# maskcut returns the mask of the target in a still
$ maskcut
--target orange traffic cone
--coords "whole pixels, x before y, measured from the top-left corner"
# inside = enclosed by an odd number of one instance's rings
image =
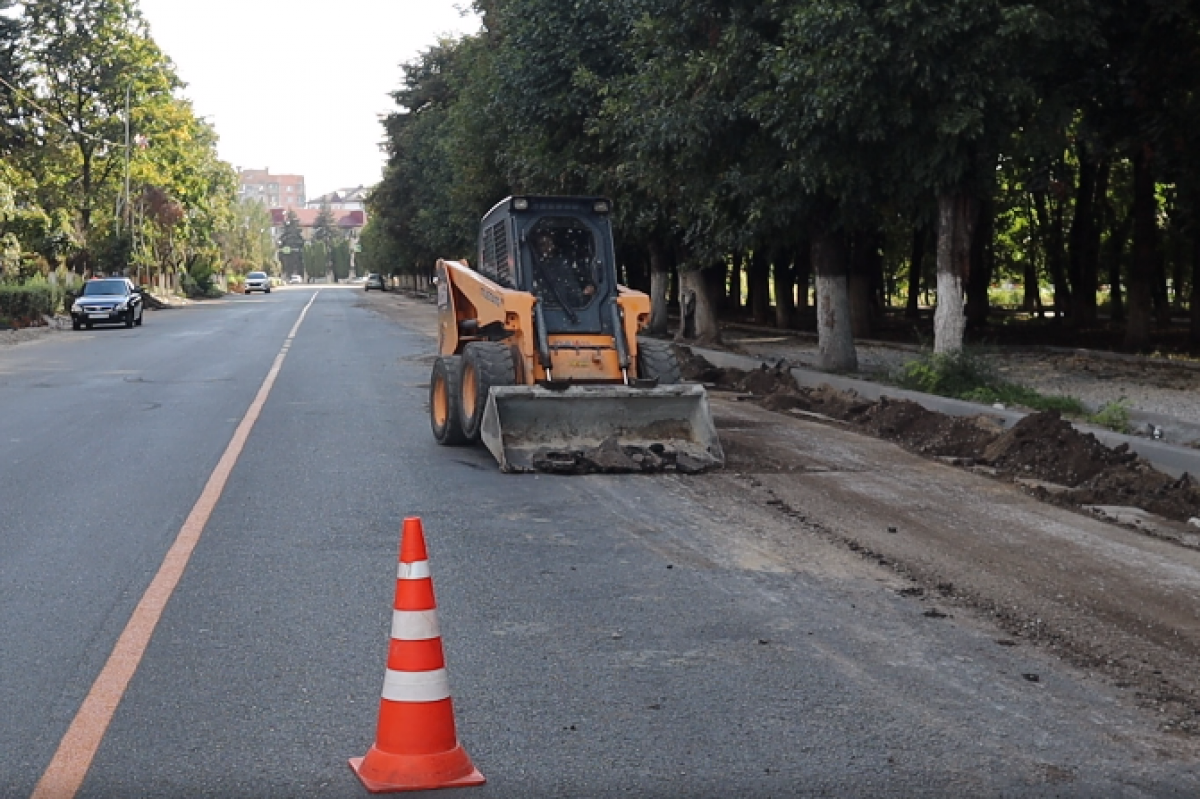
[[[458,742],[421,519],[404,519],[389,655],[378,720],[376,741],[364,758],[351,758],[350,766],[370,793],[382,793],[480,785],[486,781]]]

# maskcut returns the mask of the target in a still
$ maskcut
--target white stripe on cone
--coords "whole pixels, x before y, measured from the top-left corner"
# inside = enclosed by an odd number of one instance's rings
[[[416,580],[430,578],[431,574],[428,561],[418,561],[420,562],[409,563],[399,562],[398,580]]]
[[[417,611],[394,610],[392,619],[391,638],[396,640],[407,641],[418,641],[441,637],[436,608],[435,610]]]
[[[447,672],[443,669],[421,672],[410,672],[387,670],[382,693],[382,699],[398,702],[434,702],[449,698],[450,694]]]

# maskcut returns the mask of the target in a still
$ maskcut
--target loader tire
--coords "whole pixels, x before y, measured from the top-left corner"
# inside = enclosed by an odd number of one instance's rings
[[[472,342],[464,348],[462,357],[460,387],[461,397],[460,406],[462,430],[468,441],[475,442],[480,439],[483,418],[491,386],[509,386],[515,383],[515,366],[511,348],[505,344],[493,342]]]
[[[459,382],[461,367],[459,356],[439,356],[434,361],[430,383],[429,403],[431,428],[435,439],[439,444],[449,446],[467,444],[468,440],[461,427],[459,404],[460,399]]]
[[[678,361],[671,344],[653,339],[639,338],[637,359],[638,371],[638,376],[643,379],[657,379],[659,385],[673,385],[681,382],[681,371]]]

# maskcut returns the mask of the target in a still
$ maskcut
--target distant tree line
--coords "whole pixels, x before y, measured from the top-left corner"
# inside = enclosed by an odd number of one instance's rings
[[[135,0],[0,0],[0,240],[4,241],[0,280],[12,284],[39,280],[55,271],[121,273],[147,281],[159,275],[185,276],[182,283],[199,291],[210,290],[212,273],[277,268],[269,218],[262,208],[237,201],[236,172],[216,155],[217,134],[181,95],[182,85],[169,58],[154,41]]]
[[[406,66],[393,113],[384,121],[389,159],[384,179],[371,198],[372,220],[363,239],[368,258],[400,272],[428,271],[437,257],[471,257],[479,218],[495,201],[510,193],[606,194],[613,198],[623,278],[653,294],[655,329],[666,332],[668,299],[683,300],[681,335],[718,338],[718,313],[786,327],[816,326],[826,367],[855,368],[854,338],[870,336],[884,320],[932,306],[935,350],[956,352],[967,333],[996,321],[1005,284],[1021,288],[1007,303],[1072,331],[1119,330],[1125,348],[1144,351],[1180,313],[1190,312],[1190,343],[1200,347],[1200,5],[1186,0],[618,0],[601,4],[532,0],[476,0],[484,28],[476,35],[440,43]]]

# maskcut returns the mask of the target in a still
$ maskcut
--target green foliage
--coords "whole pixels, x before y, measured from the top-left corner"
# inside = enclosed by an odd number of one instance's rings
[[[1033,390],[998,377],[985,360],[964,350],[949,354],[928,354],[904,364],[893,377],[900,387],[930,394],[986,404],[1002,403],[1007,406],[1019,406],[1039,411],[1053,410],[1070,415],[1084,415],[1085,409],[1080,401],[1071,397],[1043,395]]]
[[[134,0],[33,0],[23,3],[19,22],[0,17],[0,61],[17,67],[0,71],[17,90],[0,89],[0,179],[15,200],[15,211],[0,219],[0,238],[10,234],[19,242],[23,278],[46,273],[68,263],[78,272],[93,270],[130,273],[175,272],[198,253],[212,256],[235,196],[236,178],[231,167],[217,158],[215,132],[176,91],[182,86],[170,61],[153,40]],[[130,128],[129,148],[125,146],[127,121]],[[12,4],[0,0],[0,10]]]
[[[332,248],[329,252],[332,270],[336,280],[341,281],[349,278],[351,262],[351,255],[350,244],[346,239],[341,239],[333,244]]]
[[[6,320],[9,325],[24,326],[30,323],[39,322],[43,315],[54,315],[62,312],[65,293],[61,288],[43,281],[39,281],[28,285],[7,285],[0,282],[0,319]]]
[[[316,241],[306,245],[303,251],[303,256],[305,275],[311,279],[323,279],[327,277],[330,270],[329,253],[324,242]]]
[[[215,281],[216,272],[215,265],[210,258],[198,257],[192,260],[184,274],[183,282],[183,288],[185,295],[191,298],[217,298],[223,295]]]
[[[304,248],[306,244],[298,215],[290,208],[286,213],[285,224],[282,230],[278,244],[278,257],[285,273],[290,274],[301,274],[305,272]]]
[[[1094,413],[1087,416],[1087,420],[1093,424],[1121,433],[1127,433],[1131,432],[1130,417],[1130,404],[1126,399],[1122,398],[1108,403]]]

